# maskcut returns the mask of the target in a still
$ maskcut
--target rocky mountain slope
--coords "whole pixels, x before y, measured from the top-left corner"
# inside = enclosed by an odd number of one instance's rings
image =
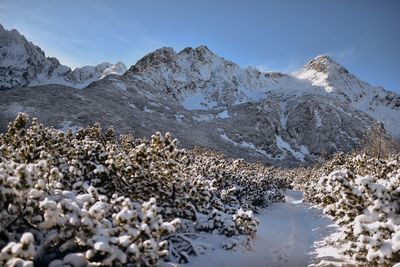
[[[161,48],[145,56],[121,76],[111,74],[81,90],[62,85],[48,85],[7,90],[0,93],[0,131],[4,131],[8,122],[14,119],[18,112],[26,112],[46,123],[62,130],[99,122],[105,127],[112,126],[119,132],[132,132],[138,137],[147,137],[155,131],[170,132],[179,139],[183,147],[201,146],[219,150],[231,156],[277,165],[296,165],[318,161],[322,155],[340,150],[347,151],[355,147],[372,124],[381,120],[392,135],[400,137],[400,95],[370,85],[361,81],[327,56],[318,56],[294,74],[272,73],[261,72],[254,68],[242,68],[236,64],[218,56],[204,46],[187,48],[177,53],[171,48]]]
[[[270,94],[283,94],[288,97],[312,94],[323,96],[349,105],[368,114],[376,120],[384,122],[387,129],[396,136],[400,136],[400,95],[385,90],[381,87],[374,87],[352,75],[342,66],[335,62],[328,56],[324,55],[318,56],[305,65],[301,70],[291,75],[280,73],[264,73],[254,68],[249,67],[244,69],[239,66],[216,55],[203,45],[197,48],[187,48],[178,53],[171,48],[162,48],[146,56],[129,69],[126,75],[145,82],[170,94],[182,105],[188,110],[199,109],[207,109],[215,107],[230,106],[247,102],[256,102],[264,99],[268,99]]]
[[[52,85],[3,91],[0,97],[0,120],[1,130],[5,130],[7,123],[19,112],[26,112],[59,129],[74,128],[99,121],[104,127],[113,126],[120,132],[131,132],[138,137],[146,137],[155,131],[170,132],[179,139],[184,148],[198,146],[213,148],[235,157],[241,157],[254,161],[258,160],[275,165],[289,165],[316,161],[321,154],[341,150],[349,150],[354,147],[362,136],[365,130],[374,121],[369,116],[348,106],[323,96],[312,94],[299,96],[280,94],[270,94],[268,99],[223,107],[217,107],[206,110],[188,110],[163,94],[157,89],[141,81],[111,75],[82,90]]]
[[[78,88],[86,87],[89,83],[100,79],[109,74],[123,74],[127,69],[123,62],[119,62],[115,64],[106,63],[102,63],[96,66],[86,66],[81,68],[77,68],[72,71],[69,67],[63,65],[55,58],[46,57],[44,52],[37,46],[32,43],[27,41],[25,37],[16,30],[5,30],[0,24],[0,89],[4,89],[16,87],[22,87],[47,84],[62,84]]]

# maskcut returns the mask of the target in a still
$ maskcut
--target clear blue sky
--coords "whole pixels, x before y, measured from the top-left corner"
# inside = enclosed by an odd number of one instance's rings
[[[147,53],[163,46],[170,46],[178,51],[188,46],[207,45],[212,51],[243,66],[253,65],[264,70],[274,70],[289,72],[296,70],[308,61],[319,54],[328,54],[360,78],[374,85],[381,85],[388,89],[400,92],[400,1],[394,0],[329,0],[294,0],[290,1],[244,0],[201,1],[175,0],[102,1],[66,0],[0,0],[0,21],[6,29],[16,28],[30,40],[41,47],[50,56],[56,56],[62,63],[72,67],[97,64],[103,61],[115,62],[120,60],[130,66]]]

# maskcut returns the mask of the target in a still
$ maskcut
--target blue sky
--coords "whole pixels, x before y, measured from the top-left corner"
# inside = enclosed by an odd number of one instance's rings
[[[163,46],[171,46],[177,51],[189,46],[207,45],[214,52],[243,66],[251,65],[267,71],[273,70],[287,72],[295,71],[311,59],[320,54],[328,54],[360,78],[374,85],[381,85],[388,89],[400,92],[400,1],[394,0],[371,1],[367,0],[291,0],[270,1],[242,0],[201,1],[175,0],[99,1],[65,0],[0,0],[0,22],[7,29],[16,28],[30,40],[41,47],[48,56],[56,56],[62,63],[72,67],[97,64],[104,61],[115,62],[120,60],[130,66],[147,53]]]

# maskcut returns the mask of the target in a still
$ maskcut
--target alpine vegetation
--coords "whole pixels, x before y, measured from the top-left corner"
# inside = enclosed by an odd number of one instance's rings
[[[391,265],[400,262],[400,154],[380,158],[368,156],[364,154],[354,155],[345,155],[341,154],[324,164],[322,168],[313,170],[312,174],[303,179],[298,179],[294,186],[305,191],[305,195],[308,200],[323,209],[324,213],[334,218],[341,227],[340,234],[332,241],[341,247],[342,252],[358,264],[377,265]]]
[[[30,122],[28,115],[20,113],[14,122],[10,123],[6,132],[0,136],[0,265],[5,266],[156,266],[162,261],[188,262],[190,257],[200,253],[198,247],[193,245],[193,239],[202,231],[227,236],[226,242],[220,245],[228,250],[240,245],[249,246],[257,230],[258,222],[253,213],[273,202],[282,200],[285,183],[271,176],[261,164],[249,164],[239,160],[228,159],[219,154],[205,150],[188,151],[177,148],[177,140],[167,133],[163,136],[157,132],[150,140],[138,139],[129,134],[117,138],[112,127],[104,132],[99,124],[79,129],[75,134],[70,130],[65,132],[45,127],[35,119]]]

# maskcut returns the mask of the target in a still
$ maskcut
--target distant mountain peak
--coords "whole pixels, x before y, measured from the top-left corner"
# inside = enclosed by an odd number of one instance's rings
[[[194,49],[195,51],[195,52],[203,54],[207,54],[209,55],[216,56],[216,54],[209,49],[206,45],[203,45],[199,46]]]
[[[45,52],[39,47],[30,42],[16,30],[6,30],[0,23],[0,89],[31,86],[47,84],[62,84],[78,88],[82,88],[86,86],[91,82],[100,79],[109,74],[116,74],[121,75],[126,71],[126,67],[121,61],[115,65],[108,63],[102,63],[96,66],[86,66],[81,68],[77,68],[73,71],[67,66],[61,64],[56,58],[46,57]]]
[[[201,45],[197,47],[187,47],[181,50],[178,54],[187,53],[191,53],[195,52],[200,53],[206,53],[215,54],[205,45]]]
[[[169,64],[177,54],[173,48],[169,47],[163,47],[149,53],[139,60],[138,60],[136,64],[131,66],[129,70],[130,73],[134,73],[142,71],[152,66],[155,66],[160,64],[161,63]]]
[[[310,61],[305,65],[303,69],[306,70],[312,70],[323,73],[328,74],[336,73],[337,72],[341,74],[347,73],[348,74],[349,73],[347,69],[342,66],[335,61],[329,56],[325,54],[323,55],[319,55]]]
[[[197,62],[202,63],[209,63],[215,59],[219,57],[214,53],[205,45],[202,45],[194,48],[192,47],[187,47],[183,49],[177,53],[173,48],[169,47],[163,47],[156,50],[146,55],[142,59],[138,60],[136,64],[130,67],[129,72],[132,73],[136,73],[144,71],[149,69],[153,67],[157,68],[161,65],[164,65],[170,68],[175,68],[179,67],[179,63],[177,61],[184,58],[189,59],[190,62],[195,63]]]

